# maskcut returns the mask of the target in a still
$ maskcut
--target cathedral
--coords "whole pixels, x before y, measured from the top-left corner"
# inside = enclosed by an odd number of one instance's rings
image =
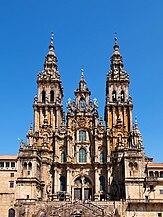
[[[120,53],[117,38],[115,40],[113,48],[113,52],[110,59],[110,70],[107,74],[106,79],[106,91],[104,113],[104,117],[98,115],[98,100],[91,100],[91,92],[87,87],[83,68],[81,71],[81,77],[78,86],[74,92],[74,99],[67,102],[67,111],[63,110],[63,90],[62,83],[57,63],[57,58],[54,47],[53,37],[51,37],[48,53],[45,58],[43,71],[38,73],[37,78],[37,96],[34,97],[33,107],[34,117],[33,123],[26,135],[27,142],[21,141],[19,150],[17,156],[0,156],[0,217],[7,217],[86,217],[91,216],[100,217],[162,217],[163,213],[163,163],[154,163],[152,158],[146,157],[142,141],[142,136],[139,130],[137,119],[133,120],[132,114],[133,108],[132,98],[129,94],[129,85],[130,83],[129,74],[124,70],[123,59]]]

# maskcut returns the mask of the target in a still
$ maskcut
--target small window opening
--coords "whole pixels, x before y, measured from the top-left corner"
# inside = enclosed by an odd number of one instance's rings
[[[61,154],[61,163],[64,163],[66,161],[65,157],[65,153],[63,151]]]
[[[86,141],[86,131],[82,130],[80,130],[79,133],[79,141],[82,142]]]
[[[131,168],[133,167],[133,163],[131,161],[129,164],[130,169]]]
[[[125,98],[124,91],[121,91],[121,102],[124,102],[125,100]]]
[[[135,167],[133,168],[138,169],[138,165],[135,161],[134,166]]]
[[[79,162],[86,162],[86,150],[83,148],[82,147],[79,151]]]
[[[113,91],[112,94],[112,101],[115,102],[116,100],[116,91]]]
[[[103,163],[104,163],[104,151],[101,151],[100,156],[100,162]]]
[[[50,102],[54,102],[54,91],[52,89],[50,92]]]
[[[81,98],[79,104],[80,109],[85,109],[86,107],[86,101],[85,100]]]
[[[155,177],[159,177],[159,175],[158,171],[155,171]]]
[[[28,163],[24,162],[23,167],[24,171],[25,170],[27,169],[27,164]]]
[[[160,177],[163,178],[163,171],[160,172]]]
[[[145,196],[145,202],[149,202],[149,200],[148,196]]]
[[[11,209],[9,209],[8,213],[8,217],[15,217],[15,211],[12,207]]]
[[[163,190],[161,188],[160,193],[161,194],[163,194]]]
[[[153,191],[154,190],[154,186],[152,185],[150,185],[150,191]]]
[[[14,173],[10,173],[10,177],[14,177]]]
[[[0,167],[4,167],[4,162],[0,162]]]
[[[14,182],[10,182],[10,188],[14,188]]]
[[[6,162],[6,166],[7,168],[10,167],[10,162]]]
[[[32,169],[32,164],[33,163],[29,162],[28,167],[29,171],[30,170]]]
[[[46,93],[43,89],[42,94],[42,103],[45,103]]]
[[[100,176],[99,181],[100,179],[100,191],[103,192],[105,191],[105,177],[104,176]]]
[[[11,162],[11,167],[15,167],[15,162]]]
[[[60,179],[60,191],[66,191],[66,177],[65,176],[61,176]]]
[[[149,177],[154,177],[153,171],[149,171]]]

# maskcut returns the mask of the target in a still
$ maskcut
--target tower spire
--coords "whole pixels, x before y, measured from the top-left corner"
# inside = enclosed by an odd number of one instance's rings
[[[50,41],[49,50],[47,56],[45,57],[44,68],[45,70],[48,69],[56,68],[57,70],[57,59],[56,55],[54,51],[54,34],[55,33],[51,32]]]
[[[114,44],[113,49],[114,49],[113,53],[111,57],[111,70],[115,71],[117,70],[121,71],[119,70],[123,69],[123,60],[121,55],[119,51],[119,47],[118,42],[117,33],[115,33]]]

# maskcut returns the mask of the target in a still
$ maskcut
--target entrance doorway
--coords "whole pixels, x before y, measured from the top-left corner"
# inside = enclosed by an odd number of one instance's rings
[[[92,196],[92,188],[84,188],[84,200],[89,200],[87,199],[91,200]]]
[[[89,200],[87,199],[91,200],[92,198],[92,185],[90,179],[84,176],[82,177],[77,177],[79,178],[75,179],[74,184],[74,199],[77,200]]]
[[[77,200],[82,200],[82,188],[75,188],[74,191],[74,199]]]
[[[8,213],[8,217],[15,217],[15,211],[12,207],[11,209],[9,209]]]

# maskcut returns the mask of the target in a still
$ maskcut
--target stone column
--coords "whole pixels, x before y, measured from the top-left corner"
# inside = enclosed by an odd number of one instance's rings
[[[129,107],[129,117],[128,117],[130,121],[129,124],[129,129],[131,132],[132,128],[132,109],[133,108]]]
[[[53,108],[51,108],[50,111],[50,126],[51,124],[53,131],[55,128],[54,117]]]
[[[54,167],[54,191],[53,200],[55,201],[59,200],[57,198],[57,193],[60,189],[59,188],[60,185],[59,180],[57,167]]]
[[[71,178],[70,180],[71,173],[70,175],[71,172],[69,167],[67,167],[67,191],[70,195],[71,193]]]
[[[40,122],[39,118],[39,114],[36,107],[34,109],[34,127],[35,131],[38,131],[39,129],[39,123],[40,125],[39,121]]]
[[[40,121],[39,125],[42,125],[43,123],[43,117],[42,108],[40,108]]]
[[[128,128],[126,121],[127,112],[126,114],[126,108],[124,106],[123,111],[123,125],[125,125],[127,129],[127,126]]]
[[[98,169],[99,168],[95,167],[95,189],[94,200],[97,201],[99,200],[99,180]]]
[[[116,113],[115,112],[116,110],[114,106],[113,108],[112,114],[113,118],[112,127],[115,125],[116,121]]]
[[[110,167],[107,167],[107,194],[109,197],[110,193],[110,184],[111,186],[110,180],[111,182],[110,178],[111,174]],[[106,198],[109,199],[111,198]]]
[[[56,193],[56,168],[55,166],[53,173],[54,171],[54,193]]]

